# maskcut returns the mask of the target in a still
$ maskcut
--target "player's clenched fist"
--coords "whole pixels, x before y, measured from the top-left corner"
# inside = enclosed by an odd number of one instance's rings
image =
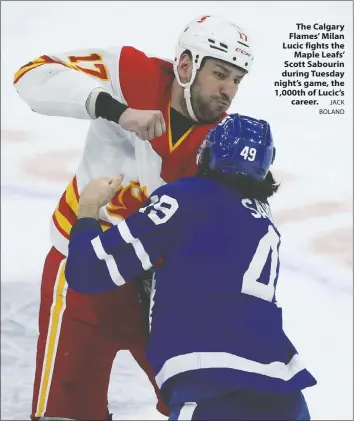
[[[166,126],[162,112],[158,110],[140,110],[128,108],[122,114],[119,120],[119,123],[121,127],[128,131],[135,132],[140,139],[145,140],[151,140],[162,135],[166,130]]]
[[[78,215],[79,218],[84,217],[93,217],[97,219],[98,217],[99,208],[104,205],[108,203],[117,191],[122,182],[123,178],[123,173],[118,176],[112,177],[103,177],[95,179],[88,183],[81,193],[79,202]]]

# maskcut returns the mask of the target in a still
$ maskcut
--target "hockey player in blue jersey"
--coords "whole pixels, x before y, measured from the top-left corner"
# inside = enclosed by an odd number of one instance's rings
[[[151,321],[147,357],[155,371],[157,383],[167,404],[172,408],[170,420],[310,420],[310,415],[301,390],[317,383],[302,363],[296,350],[282,329],[282,311],[276,301],[276,288],[280,265],[279,258],[280,234],[274,223],[267,199],[278,189],[269,169],[274,160],[275,150],[269,125],[265,122],[236,114],[227,117],[208,133],[198,155],[198,174],[158,188],[151,196],[147,205],[121,223],[103,233],[97,220],[99,207],[108,202],[119,184],[119,179],[101,179],[91,182],[82,193],[79,206],[79,218],[72,230],[66,267],[66,278],[70,287],[81,293],[102,293],[121,286],[154,267],[155,272],[155,284],[152,291]]]

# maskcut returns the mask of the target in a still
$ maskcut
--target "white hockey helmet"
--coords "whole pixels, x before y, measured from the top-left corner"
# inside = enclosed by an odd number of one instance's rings
[[[174,70],[175,76],[180,86],[184,87],[184,95],[188,111],[190,116],[193,120],[198,121],[192,108],[190,88],[194,81],[198,70],[204,57],[210,57],[222,60],[238,67],[248,72],[252,64],[254,58],[249,43],[248,37],[240,27],[222,17],[209,15],[211,16],[203,16],[193,20],[186,26],[179,38],[176,48],[174,64]],[[193,65],[191,80],[187,83],[182,83],[177,70],[181,55],[187,50],[191,53]]]

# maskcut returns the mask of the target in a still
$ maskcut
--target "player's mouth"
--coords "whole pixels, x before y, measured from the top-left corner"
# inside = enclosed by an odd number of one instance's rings
[[[220,100],[216,100],[217,103],[222,107],[226,109],[229,108],[230,104],[228,102]]]

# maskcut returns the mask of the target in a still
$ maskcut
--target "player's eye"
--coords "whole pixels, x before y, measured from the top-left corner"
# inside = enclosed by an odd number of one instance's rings
[[[214,75],[220,79],[222,79],[222,80],[226,78],[226,75],[223,73],[218,71],[214,71]]]
[[[236,85],[239,85],[241,81],[242,80],[236,79],[234,81]]]

